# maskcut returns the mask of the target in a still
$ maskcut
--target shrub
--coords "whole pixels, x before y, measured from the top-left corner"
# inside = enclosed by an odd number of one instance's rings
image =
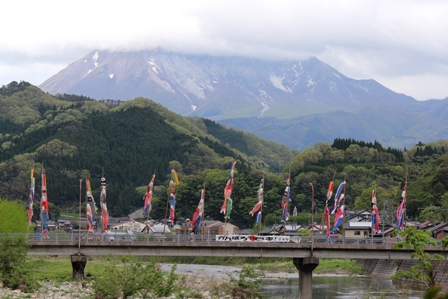
[[[13,289],[19,289],[26,292],[32,291],[36,288],[37,284],[29,275],[29,271],[26,267],[27,251],[30,246],[29,244],[23,236],[14,236],[7,235],[0,237],[0,278],[4,286]]]
[[[250,266],[246,267],[243,267],[239,273],[237,279],[233,275],[229,275],[230,283],[226,285],[231,294],[232,298],[243,299],[250,299],[261,298],[263,297],[261,293],[262,289],[262,278],[263,274],[261,272]]]
[[[28,224],[28,218],[26,210],[24,204],[17,201],[12,201],[0,199],[0,233],[27,233],[29,229]]]
[[[93,277],[92,287],[94,290],[97,299],[101,298],[104,299],[126,298],[139,293],[145,298],[168,296],[174,292],[174,284],[177,279],[177,275],[173,274],[177,266],[173,267],[167,278],[164,273],[157,268],[155,263],[150,263],[144,264],[140,262],[136,262],[129,256],[121,258],[120,263],[109,256],[106,262],[107,263],[104,276]]]

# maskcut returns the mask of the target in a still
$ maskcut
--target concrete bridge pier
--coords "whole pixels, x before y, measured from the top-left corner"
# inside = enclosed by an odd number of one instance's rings
[[[299,271],[299,299],[312,299],[312,272],[319,264],[319,259],[312,257],[308,257],[306,258],[293,258],[293,262],[296,267]]]
[[[73,272],[73,278],[76,279],[80,280],[84,280],[84,270],[87,263],[87,256],[81,253],[78,253],[71,255],[71,260]]]

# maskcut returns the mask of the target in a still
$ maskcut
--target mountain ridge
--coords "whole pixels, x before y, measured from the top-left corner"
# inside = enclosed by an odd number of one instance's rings
[[[80,94],[96,99],[106,98],[127,100],[142,96],[160,103],[177,113],[188,115],[205,116],[214,120],[224,119],[244,107],[250,107],[241,116],[248,117],[273,116],[280,118],[291,118],[307,114],[306,109],[315,110],[321,112],[327,110],[341,110],[350,111],[371,102],[384,103],[390,102],[386,97],[394,96],[394,102],[396,106],[410,103],[416,100],[393,92],[373,80],[356,80],[348,78],[333,68],[314,57],[304,61],[267,61],[251,58],[182,55],[158,50],[135,52],[123,52],[93,51],[50,78],[39,86],[43,91],[53,94],[61,93]],[[283,113],[283,106],[295,109],[287,114]],[[173,97],[177,97],[175,103],[171,102]],[[224,100],[230,104],[226,107]]]
[[[175,112],[185,116],[198,116],[214,120],[231,127],[249,131],[265,139],[281,143],[298,150],[314,145],[306,140],[332,142],[334,138],[344,137],[367,140],[373,138],[388,146],[401,148],[411,146],[421,141],[426,142],[445,138],[448,127],[448,99],[436,101],[420,102],[408,96],[394,92],[372,79],[357,80],[346,77],[335,69],[314,57],[303,61],[265,61],[253,58],[231,57],[216,57],[204,55],[185,55],[157,49],[137,52],[123,52],[93,51],[50,78],[38,87],[51,94],[62,93],[83,95],[96,99],[117,99],[126,100],[141,97],[149,98]],[[271,124],[270,133],[262,132],[259,127],[250,127],[253,122],[264,128]],[[288,125],[298,130],[307,128],[307,133],[288,129],[289,135],[281,128]],[[347,112],[345,124],[337,117],[338,111]],[[406,133],[403,127],[405,122],[408,129],[417,131]],[[302,139],[295,142],[285,142],[280,140]],[[320,119],[325,122],[327,126],[319,126]],[[382,117],[381,113],[396,117]],[[259,118],[256,122],[248,119]],[[342,137],[339,132],[347,132]],[[270,119],[275,118],[279,125]],[[403,114],[397,116],[393,111]],[[377,107],[383,107],[381,112]],[[423,121],[431,118],[430,122]]]

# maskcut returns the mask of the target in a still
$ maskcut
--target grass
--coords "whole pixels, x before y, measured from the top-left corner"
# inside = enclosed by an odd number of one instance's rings
[[[348,259],[319,259],[319,266],[312,272],[315,274],[340,274],[359,275],[363,274],[363,269],[356,261]]]
[[[59,256],[57,257],[28,257],[27,265],[32,270],[31,272],[34,278],[39,281],[48,279],[49,280],[71,280],[73,272],[71,262],[69,256]],[[95,258],[97,257],[92,257],[88,259],[85,271],[85,277],[90,277],[100,275],[105,272],[104,259],[106,257]]]
[[[297,270],[294,265],[292,259],[288,258],[210,258],[201,257],[195,258],[153,257],[145,257],[141,256],[135,257],[109,256],[88,256],[88,260],[84,273],[87,284],[98,282],[105,279],[109,281],[108,275],[112,274],[110,260],[119,265],[127,259],[132,258],[134,261],[143,265],[157,265],[157,263],[172,263],[203,264],[227,266],[233,266],[243,269],[250,267],[256,271],[261,270],[262,272],[297,273]],[[72,277],[73,273],[70,256],[28,256],[27,265],[29,269],[33,280],[38,281],[51,281],[56,287],[67,282],[71,283],[74,281]],[[173,286],[174,293],[181,298],[204,298],[204,290],[208,290],[212,298],[220,298],[226,295],[229,291],[228,287],[229,283],[228,279],[218,279],[211,277],[201,277],[198,281],[197,277],[185,274],[179,275]],[[333,260],[321,259],[319,266],[313,272],[317,274],[329,273],[342,274],[360,274],[361,267],[354,261],[346,259]],[[140,271],[134,272],[131,275],[139,275]],[[120,287],[129,287],[126,283]],[[168,272],[163,275],[168,278]],[[93,287],[93,292],[99,291]],[[24,294],[25,297],[30,294]]]
[[[294,265],[292,259],[281,258],[277,259],[243,258],[211,258],[199,257],[195,258],[165,257],[133,257],[134,260],[144,263],[175,263],[198,264],[229,266],[243,267],[245,265],[250,265],[257,269],[267,272],[278,272],[295,273],[297,270]],[[72,278],[72,266],[69,256],[47,257],[39,257],[29,256],[27,264],[32,271],[34,278],[38,280],[52,279],[61,280],[68,280]],[[342,274],[355,275],[363,273],[362,269],[356,261],[345,259],[320,259],[319,266],[312,272],[315,274]],[[102,274],[105,270],[105,262],[107,257],[101,256],[89,256],[85,271],[86,278],[94,277]],[[121,257],[111,257],[119,259]]]

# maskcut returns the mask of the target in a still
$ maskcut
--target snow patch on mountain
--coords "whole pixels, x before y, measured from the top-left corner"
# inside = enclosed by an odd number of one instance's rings
[[[88,68],[87,74],[86,74],[82,77],[86,77],[87,76],[92,72],[98,67],[98,62],[99,54],[97,50],[92,56],[93,64],[93,69]],[[84,63],[88,62],[88,60],[85,60]]]
[[[161,54],[156,57],[158,58],[154,62],[158,66],[163,66],[163,71],[166,76],[166,80],[177,86],[177,88],[189,101],[194,103],[194,97],[198,99],[206,99],[206,95],[205,92],[213,92],[215,88],[213,84],[219,81],[210,74],[210,70],[204,69],[182,56]]]
[[[261,116],[267,111],[271,108],[270,107],[267,101],[270,100],[272,101],[272,98],[265,90],[259,89],[259,97],[257,97],[257,99],[260,103],[262,105],[262,109],[259,115],[260,116]]]
[[[332,74],[340,80],[341,80],[343,79],[339,76],[340,75],[334,72]]]
[[[328,83],[330,90],[335,91],[337,91],[337,83],[333,81],[332,81],[328,82]]]
[[[296,69],[296,65],[294,64],[292,69],[291,69],[294,73],[294,74],[297,79],[300,75],[300,74]]]
[[[98,67],[98,61],[99,55],[97,50],[94,55],[92,57],[93,61],[94,59],[94,64],[95,68]]]
[[[155,62],[154,56],[153,58],[152,56],[148,62],[151,66],[151,68],[158,76],[160,68]]]
[[[360,88],[366,92],[370,92],[369,88],[363,84],[361,83],[360,82],[358,86],[360,87]]]
[[[261,102],[262,108],[261,113],[260,111],[260,116],[261,116],[267,111],[270,109],[269,105],[265,102]]]
[[[275,87],[286,92],[292,93],[292,91],[289,87],[285,87],[283,84],[284,77],[280,77],[274,74],[270,74],[269,80],[270,80],[274,87]]]
[[[307,83],[307,87],[313,86],[317,83],[311,78],[308,78]]]

